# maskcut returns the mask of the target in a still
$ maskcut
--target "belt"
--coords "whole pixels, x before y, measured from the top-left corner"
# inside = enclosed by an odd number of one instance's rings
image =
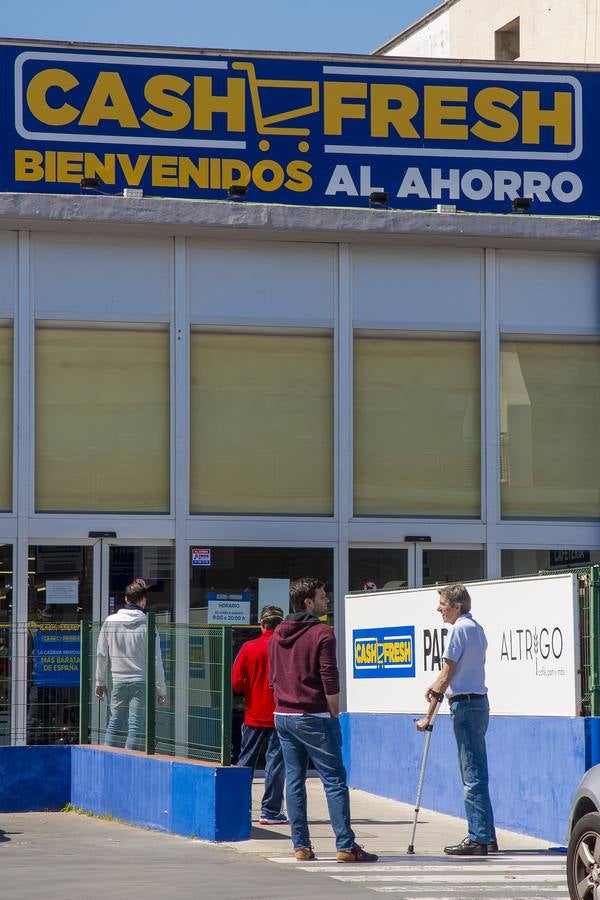
[[[486,694],[472,693],[465,693],[461,694],[456,694],[449,698],[449,704],[459,701],[469,701],[486,697]]]

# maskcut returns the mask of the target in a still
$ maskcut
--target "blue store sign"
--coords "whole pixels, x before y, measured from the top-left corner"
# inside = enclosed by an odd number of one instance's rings
[[[415,626],[394,626],[387,628],[357,629],[353,630],[353,673],[355,678],[398,678],[415,677]]]
[[[80,634],[78,625],[64,626],[58,630],[56,626],[49,628],[39,627],[33,634],[33,682],[35,687],[79,687],[80,681]]]
[[[98,178],[102,190],[116,194],[127,188],[142,188],[147,196],[222,199],[232,184],[248,185],[248,201],[325,206],[366,206],[371,191],[386,191],[392,208],[426,210],[447,202],[467,211],[507,212],[516,196],[532,196],[537,214],[597,215],[600,211],[600,183],[595,174],[600,145],[597,111],[600,97],[600,72],[518,68],[442,64],[414,65],[391,58],[302,59],[271,56],[234,57],[224,54],[168,54],[32,47],[9,43],[0,47],[0,71],[3,83],[1,191],[79,193],[81,178]]]

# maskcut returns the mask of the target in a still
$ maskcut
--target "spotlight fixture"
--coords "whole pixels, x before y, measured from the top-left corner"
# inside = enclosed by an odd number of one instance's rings
[[[99,190],[100,186],[99,178],[93,177],[83,177],[80,182],[80,186],[82,190]]]
[[[240,184],[232,184],[228,189],[227,199],[236,200],[243,199],[246,195],[248,190],[248,186]]]
[[[369,196],[369,206],[372,208],[387,208],[388,202],[389,197],[387,191],[373,191]]]
[[[529,210],[533,202],[533,198],[529,197],[516,197],[512,202],[512,211],[519,213],[525,212]]]

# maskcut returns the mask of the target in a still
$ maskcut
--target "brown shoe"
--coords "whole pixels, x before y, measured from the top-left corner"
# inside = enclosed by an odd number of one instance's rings
[[[315,854],[312,848],[300,848],[296,850],[295,849],[294,854],[296,861],[308,861],[316,859]]]
[[[378,855],[366,851],[358,845],[355,845],[348,850],[337,851],[336,856],[338,863],[365,863],[376,862],[378,859]]]

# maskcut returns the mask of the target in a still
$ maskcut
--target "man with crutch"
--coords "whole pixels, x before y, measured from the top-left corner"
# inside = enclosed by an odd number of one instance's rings
[[[426,693],[426,699],[431,703],[428,713],[416,723],[418,731],[427,731],[432,721],[436,694],[447,693],[458,751],[459,764],[464,790],[464,800],[469,833],[459,844],[444,847],[444,853],[453,856],[483,856],[498,850],[492,809],[489,795],[487,755],[485,738],[489,719],[489,706],[485,681],[485,660],[487,642],[483,629],[471,616],[471,597],[463,584],[454,584],[438,589],[439,604],[437,609],[445,624],[453,626],[448,644],[444,651],[441,672]]]

